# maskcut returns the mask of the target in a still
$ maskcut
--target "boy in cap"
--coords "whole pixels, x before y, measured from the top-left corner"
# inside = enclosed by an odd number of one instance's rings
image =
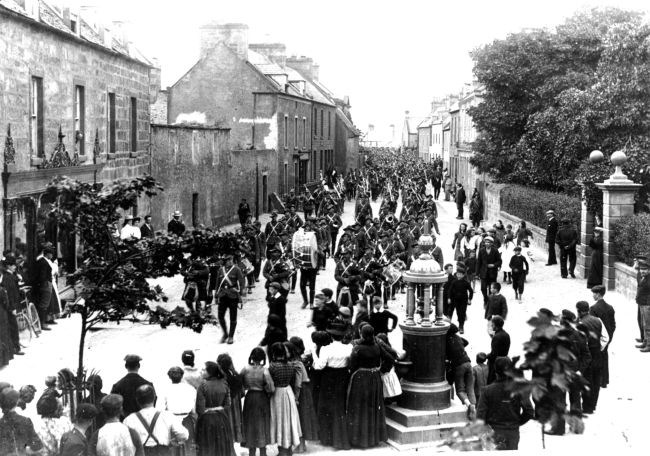
[[[100,455],[143,455],[144,451],[142,442],[137,432],[131,429],[124,424],[120,422],[120,417],[123,413],[123,398],[118,394],[109,394],[102,399],[100,405],[103,412],[106,418],[106,423],[91,436],[89,444],[89,453]]]
[[[87,431],[93,424],[95,418],[98,414],[97,408],[91,404],[82,403],[78,405],[76,412],[74,428],[70,431],[64,433],[61,438],[59,452],[59,456],[82,456],[88,454],[88,448]]]
[[[449,317],[451,319],[455,309],[458,313],[458,325],[460,334],[464,334],[464,325],[466,317],[467,306],[471,304],[474,293],[470,284],[465,278],[465,267],[461,265],[458,265],[455,278],[449,287],[448,295]]]
[[[529,267],[527,259],[521,254],[522,249],[519,245],[514,248],[514,255],[510,258],[509,266],[512,272],[512,284],[515,291],[515,299],[521,300],[524,289],[525,278],[529,271]]]

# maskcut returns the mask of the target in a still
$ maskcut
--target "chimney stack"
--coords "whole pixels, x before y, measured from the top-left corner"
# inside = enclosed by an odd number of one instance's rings
[[[311,58],[303,56],[297,57],[298,56],[293,56],[286,59],[286,64],[300,73],[306,78],[310,80],[318,80],[319,72],[319,65],[315,64]]]
[[[286,65],[287,60],[286,53],[286,45],[282,43],[258,43],[254,44],[251,44],[247,47],[251,50],[265,56],[274,63],[284,68]]]
[[[221,24],[213,22],[204,25],[200,27],[201,50],[201,57],[203,57],[220,43],[222,42],[231,49],[243,60],[248,60],[248,25],[239,23],[235,23]]]
[[[129,40],[126,23],[123,21],[113,21],[112,23],[113,35],[116,40],[121,43],[124,47],[128,48]]]

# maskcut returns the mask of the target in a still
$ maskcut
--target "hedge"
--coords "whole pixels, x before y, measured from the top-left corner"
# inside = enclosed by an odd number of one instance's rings
[[[509,185],[501,189],[500,196],[500,209],[504,211],[540,228],[545,229],[547,225],[546,211],[551,209],[555,211],[556,217],[559,221],[565,219],[569,219],[575,228],[580,232],[581,204],[580,199],[574,196],[546,191],[518,185]]]
[[[616,223],[613,231],[613,241],[616,247],[616,252],[619,259],[629,265],[632,265],[635,257],[642,255],[650,256],[650,214],[640,214],[623,218]]]

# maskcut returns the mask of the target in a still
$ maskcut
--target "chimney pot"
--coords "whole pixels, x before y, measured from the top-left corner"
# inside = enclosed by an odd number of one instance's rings
[[[201,57],[203,57],[220,43],[222,42],[236,53],[242,60],[248,60],[248,25],[239,23],[233,23],[221,24],[213,22],[204,25],[200,27],[201,46]]]

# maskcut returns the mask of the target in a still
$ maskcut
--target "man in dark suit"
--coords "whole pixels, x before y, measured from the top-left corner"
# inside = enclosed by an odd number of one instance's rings
[[[616,328],[615,313],[614,308],[603,299],[606,291],[605,287],[601,285],[595,285],[591,290],[596,303],[590,307],[590,314],[601,319],[609,337],[609,342],[602,352],[603,367],[602,368],[601,387],[605,388],[609,382],[608,353],[608,348],[611,343]]]
[[[546,242],[548,245],[548,260],[546,266],[554,265],[558,263],[557,262],[555,247],[556,236],[558,232],[559,225],[553,210],[548,210],[546,213],[548,220],[546,236]]]
[[[496,377],[495,366],[495,362],[498,357],[508,356],[510,346],[511,342],[509,334],[503,329],[505,321],[501,316],[496,315],[491,318],[492,329],[494,332],[491,342],[491,350],[487,357],[488,363],[488,384],[492,383]]]
[[[42,247],[41,253],[38,257],[35,264],[34,285],[35,294],[37,297],[37,308],[42,330],[51,330],[48,325],[55,324],[54,319],[50,312],[51,304],[52,299],[57,299],[53,294],[55,293],[52,283],[52,268],[51,263],[54,257],[55,249],[51,243],[47,242]]]
[[[497,281],[498,271],[502,263],[501,255],[494,246],[494,240],[491,236],[487,236],[483,241],[483,245],[478,252],[476,264],[476,275],[481,279],[481,290],[484,300],[484,304],[487,305],[488,299],[488,288],[491,283]]]
[[[118,394],[122,396],[123,400],[123,416],[125,417],[140,410],[140,407],[136,400],[136,390],[143,385],[151,385],[153,388],[153,384],[139,375],[141,356],[130,354],[125,356],[125,367],[128,373],[112,387],[111,394]]]
[[[463,220],[464,205],[466,201],[466,194],[464,189],[461,183],[457,183],[457,190],[455,200],[458,212],[456,219]]]
[[[587,337],[587,341],[592,360],[590,364],[583,373],[584,377],[589,383],[589,390],[583,393],[583,412],[589,414],[594,413],[598,401],[601,382],[602,370],[602,362],[601,337],[605,329],[600,319],[590,314],[589,304],[585,301],[579,301],[576,305],[578,317],[578,322],[577,329],[583,332]]]
[[[181,220],[182,215],[180,211],[175,211],[173,214],[173,218],[169,221],[167,229],[168,233],[173,234],[180,236],[185,232],[185,224]]]
[[[567,278],[567,274],[574,278],[575,278],[576,252],[576,248],[578,240],[578,235],[576,230],[571,226],[570,221],[566,219],[562,221],[562,226],[556,236],[556,242],[560,249],[560,260],[561,274],[562,278]],[[567,258],[569,262],[569,266],[567,271]]]
[[[140,226],[141,236],[143,238],[153,238],[154,236],[154,231],[151,222],[151,216],[147,214],[144,218],[144,223]]]

